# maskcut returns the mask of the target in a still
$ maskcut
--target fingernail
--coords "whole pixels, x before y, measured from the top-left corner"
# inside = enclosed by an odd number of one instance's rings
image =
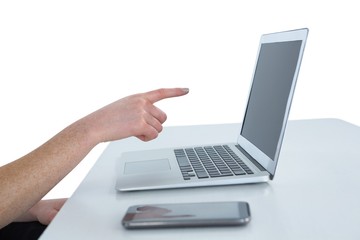
[[[189,88],[182,88],[182,90],[186,93],[190,92],[189,91]]]

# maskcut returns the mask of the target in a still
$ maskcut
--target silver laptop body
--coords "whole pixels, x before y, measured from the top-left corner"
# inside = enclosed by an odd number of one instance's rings
[[[236,143],[224,143],[213,146],[198,144],[198,146],[190,146],[168,149],[159,149],[142,151],[124,152],[121,156],[116,189],[120,191],[129,191],[174,188],[209,186],[264,182],[273,179],[278,160],[292,100],[308,33],[308,28],[267,34],[261,36],[258,54],[247,104],[241,129]]]

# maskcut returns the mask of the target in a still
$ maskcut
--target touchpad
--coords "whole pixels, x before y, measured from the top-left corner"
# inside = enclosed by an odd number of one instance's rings
[[[125,163],[124,175],[125,174],[145,174],[157,172],[168,171],[171,169],[170,164],[168,159],[155,159],[153,160],[148,160],[144,161],[132,162]]]

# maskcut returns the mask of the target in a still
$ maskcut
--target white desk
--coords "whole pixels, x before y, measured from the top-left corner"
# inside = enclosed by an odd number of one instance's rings
[[[284,239],[360,239],[360,128],[344,121],[333,119],[290,121],[286,133],[276,175],[273,182],[259,184],[166,190],[120,193],[115,190],[116,174],[116,163],[122,151],[197,144],[199,142],[213,143],[235,141],[240,127],[239,124],[169,127],[165,128],[159,138],[152,142],[144,143],[134,138],[111,143],[106,149],[84,180],[42,236],[40,240],[73,239],[157,239]],[[135,204],[171,202],[220,201],[241,200],[250,202],[252,220],[246,227],[140,230],[125,230],[121,225],[121,220],[128,206]]]

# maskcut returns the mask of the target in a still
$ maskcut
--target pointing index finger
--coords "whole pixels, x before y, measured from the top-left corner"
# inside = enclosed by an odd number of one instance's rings
[[[146,97],[150,102],[154,103],[163,99],[175,97],[182,96],[188,93],[190,89],[186,88],[161,88],[163,89],[159,89],[155,90],[145,93]]]

